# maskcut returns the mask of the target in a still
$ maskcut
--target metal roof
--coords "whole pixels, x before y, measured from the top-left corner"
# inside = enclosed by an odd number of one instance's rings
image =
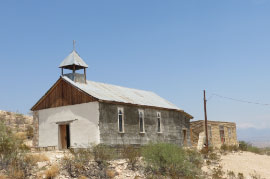
[[[76,83],[72,81],[72,80],[65,76],[61,76],[64,80],[70,83],[83,91],[96,98],[101,100],[108,101],[126,103],[140,105],[156,107],[171,109],[178,110],[182,110],[173,104],[154,93],[153,92],[134,89],[119,86],[102,83],[99,82],[87,81],[87,83]]]
[[[59,67],[60,68],[67,66],[74,65],[80,66],[83,67],[88,68],[88,66],[78,54],[74,49],[61,63]]]

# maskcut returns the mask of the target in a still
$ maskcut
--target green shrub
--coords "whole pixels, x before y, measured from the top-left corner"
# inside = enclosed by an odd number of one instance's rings
[[[103,166],[107,166],[107,161],[112,160],[115,156],[116,155],[114,149],[108,146],[101,144],[94,146],[93,149],[94,159],[98,164],[100,166],[105,165]]]
[[[162,174],[167,175],[173,178],[186,177],[193,178],[197,178],[201,171],[199,165],[200,167],[202,159],[198,156],[200,156],[199,154],[193,151],[186,151],[183,149],[175,145],[171,144],[162,143],[158,143],[156,144],[150,144],[146,146],[142,149],[142,153],[143,157],[151,171],[157,174]]]
[[[235,179],[236,177],[235,173],[232,171],[227,171],[227,175],[229,179]]]
[[[77,178],[81,176],[88,177],[90,177],[94,175],[98,176],[98,178],[106,178],[106,174],[107,160],[108,160],[112,159],[108,156],[113,154],[112,153],[114,152],[110,152],[109,148],[105,146],[103,146],[97,145],[99,146],[94,146],[82,149],[70,149],[70,153],[66,154],[62,159],[61,165],[63,169],[65,169],[72,178]],[[100,153],[105,152],[102,154]],[[92,160],[95,159],[96,161]]]
[[[247,151],[252,152],[258,154],[262,154],[262,152],[260,148],[250,145],[250,147],[249,145]]]
[[[223,144],[221,147],[221,151],[223,152],[227,152],[238,151],[238,146],[236,145],[231,145]]]
[[[93,159],[93,154],[91,148],[88,148],[84,149],[79,149],[73,150],[75,149],[70,149],[71,155],[65,155],[62,160],[62,164],[63,168],[67,170],[67,171],[71,177],[77,177],[81,175],[85,175],[86,171],[86,168],[91,160]]]
[[[192,163],[197,167],[200,168],[202,165],[202,157],[200,153],[199,153],[195,150],[187,149],[186,152],[187,160]]]
[[[263,154],[263,150],[259,148],[254,146],[251,144],[244,141],[240,141],[239,144],[239,149],[243,151],[247,151],[252,152],[258,154]]]
[[[237,178],[240,179],[244,179],[244,177],[243,173],[238,173],[238,174]]]
[[[222,144],[220,149],[223,151],[228,151],[228,145],[224,144]]]
[[[239,150],[246,151],[247,151],[248,147],[248,145],[251,145],[244,141],[239,141]]]
[[[210,154],[209,152],[208,158],[211,160],[215,161],[219,159],[219,157],[216,153],[212,152]]]
[[[131,167],[131,169],[134,169],[136,164],[138,161],[140,154],[140,150],[133,147],[134,146],[129,145],[128,146],[124,146],[123,153],[123,157],[127,159],[128,163]]]
[[[33,166],[28,162],[27,161],[25,153],[30,149],[25,145],[23,144],[23,140],[15,136],[8,127],[6,127],[1,121],[0,123],[0,170],[5,170],[11,178],[20,178],[28,176],[30,174],[30,170]]]
[[[200,150],[200,152],[201,154],[206,155],[209,153],[213,152],[214,151],[213,147],[209,146],[208,149],[205,147]]]
[[[230,145],[228,148],[229,151],[238,151],[239,149],[238,145]]]
[[[269,156],[270,156],[270,148],[268,147],[267,147],[263,149],[263,153]]]

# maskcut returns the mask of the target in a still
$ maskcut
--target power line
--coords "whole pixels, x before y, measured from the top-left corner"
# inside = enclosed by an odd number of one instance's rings
[[[217,96],[217,97],[226,99],[235,101],[249,104],[252,104],[265,106],[269,106],[270,104],[266,103],[262,103],[249,101],[247,100],[237,99],[229,97],[227,97],[214,93],[212,93],[213,96]]]

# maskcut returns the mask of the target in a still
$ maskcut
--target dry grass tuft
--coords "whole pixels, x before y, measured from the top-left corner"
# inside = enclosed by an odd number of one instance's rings
[[[6,175],[0,174],[0,179],[8,179],[8,177]]]
[[[109,178],[114,178],[117,174],[117,172],[113,170],[109,169],[107,170],[106,171],[106,176]]]
[[[58,165],[52,165],[51,167],[44,172],[46,179],[52,179],[58,175],[59,173],[59,169]]]
[[[15,135],[16,138],[21,140],[25,140],[27,137],[26,132],[17,132]]]
[[[21,179],[25,178],[24,171],[18,169],[10,168],[9,171],[9,177],[7,178],[17,179]]]
[[[89,179],[85,176],[79,176],[78,179]]]
[[[30,155],[26,155],[25,160],[33,165],[37,164],[37,162],[40,162],[49,161],[49,158],[44,154],[28,154]]]

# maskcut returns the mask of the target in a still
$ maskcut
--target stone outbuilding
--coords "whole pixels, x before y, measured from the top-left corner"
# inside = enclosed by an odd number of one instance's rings
[[[82,59],[74,49],[69,56],[63,61],[59,67],[62,73],[60,77],[56,82],[36,104],[32,108],[34,120],[34,146],[39,147],[54,147],[59,149],[74,148],[81,148],[86,147],[93,143],[98,144],[116,145],[123,144],[127,144],[142,145],[151,142],[164,142],[173,143],[181,146],[186,145],[190,145],[190,121],[193,117],[176,106],[152,92],[134,89],[86,80],[86,70],[88,66]],[[64,74],[64,70],[71,70],[71,73]],[[83,70],[83,74],[78,73],[78,70]]]
[[[211,146],[215,148],[219,148],[223,145],[221,144],[232,145],[238,145],[236,128],[236,124],[233,122],[210,121],[207,121],[208,131],[208,140],[209,146]],[[190,135],[192,146],[197,148],[201,150],[204,145],[206,140],[205,133],[205,121],[203,120],[197,120],[199,121],[194,121],[190,123]]]

